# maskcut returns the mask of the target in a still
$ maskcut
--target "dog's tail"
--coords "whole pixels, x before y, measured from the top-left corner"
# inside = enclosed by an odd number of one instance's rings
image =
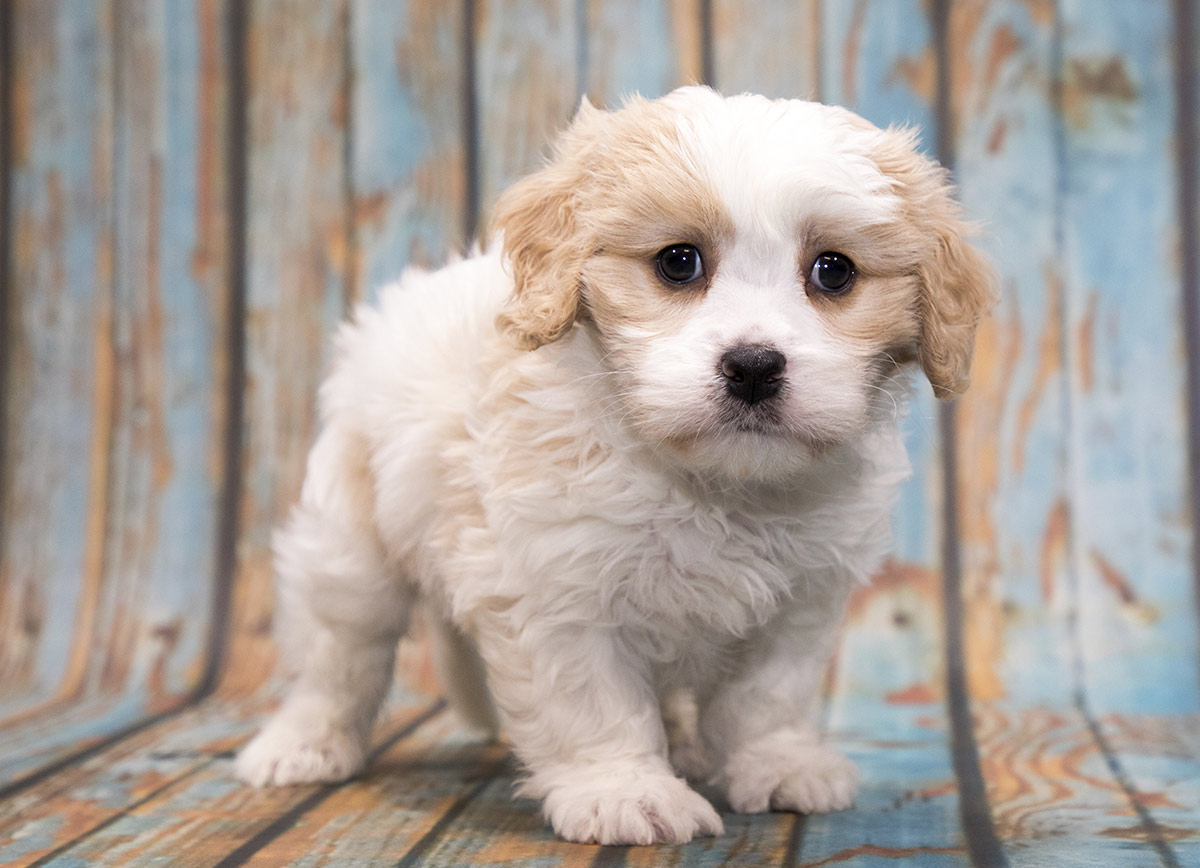
[[[429,617],[429,626],[432,639],[433,663],[443,693],[455,711],[467,725],[484,733],[491,739],[499,735],[499,723],[487,684],[485,665],[473,642],[452,624],[441,618]]]

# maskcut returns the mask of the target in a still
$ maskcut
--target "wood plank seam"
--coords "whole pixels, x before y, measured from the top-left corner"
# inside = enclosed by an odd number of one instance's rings
[[[236,868],[246,863],[251,857],[293,826],[304,814],[321,803],[347,783],[324,785],[286,811],[214,865],[213,868]],[[369,752],[366,762],[370,764],[374,759],[417,731],[423,725],[445,711],[447,706],[445,700],[439,699],[418,715],[384,740]]]
[[[796,868],[799,862],[799,856],[802,846],[806,815],[797,813],[794,818],[781,864],[781,868]]]
[[[354,174],[355,125],[355,66],[353,28],[353,3],[346,3],[341,10],[342,21],[341,26],[342,41],[341,62],[341,98],[345,107],[344,125],[345,133],[341,140],[343,233],[347,252],[343,266],[343,284],[346,288],[348,307],[353,306],[359,284],[358,275],[358,240],[356,210],[357,193]]]
[[[701,69],[702,79],[701,83],[715,88],[719,87],[715,71],[714,24],[713,0],[701,0],[700,7]]]
[[[222,676],[230,630],[233,586],[237,565],[238,523],[243,485],[242,462],[245,404],[244,386],[246,373],[247,185],[249,143],[248,130],[247,4],[230,0],[225,9],[224,25],[228,55],[228,110],[226,168],[228,175],[228,276],[229,298],[226,340],[226,426],[222,448],[224,464],[216,543],[213,613],[210,629],[208,659],[192,701],[199,701],[214,692]]]
[[[590,865],[590,868],[623,868],[627,863],[629,845],[610,845],[601,846]]]
[[[3,2],[0,6],[0,491],[7,475],[7,418],[9,366],[9,317],[11,290],[10,284],[12,231],[10,224],[11,198],[13,107],[13,9],[11,3]],[[4,560],[5,520],[4,510],[0,508],[0,564]]]
[[[441,836],[483,791],[491,784],[498,773],[511,762],[507,755],[498,761],[485,768],[480,781],[466,793],[451,804],[444,814],[430,827],[394,865],[394,868],[412,868],[421,864],[424,856],[431,847],[440,840]]]
[[[156,714],[144,718],[129,726],[120,729],[101,739],[88,743],[86,747],[66,752],[54,761],[41,766],[24,776],[0,785],[0,803],[21,791],[44,781],[75,764],[82,762],[109,749],[121,741],[158,724],[176,715],[199,702],[200,697],[191,697],[182,703]]]
[[[972,863],[981,866],[1006,866],[1008,862],[995,830],[976,744],[966,674],[966,652],[963,626],[962,557],[959,544],[958,451],[954,403],[939,407],[939,422],[942,446],[943,486],[942,544],[947,703],[950,717],[952,762],[959,792],[960,821]],[[936,156],[943,166],[953,171],[955,159],[954,127],[949,39],[949,0],[933,0],[929,10],[931,22],[935,72]]]
[[[1153,817],[1118,757],[1089,708],[1081,685],[1077,690],[1075,702],[1107,766],[1126,797],[1132,809],[1147,832],[1147,839],[1167,868],[1180,868],[1180,864],[1173,850],[1163,833],[1162,827]]]
[[[140,798],[126,804],[120,809],[93,827],[61,844],[29,864],[26,868],[40,868],[51,863],[71,850],[92,835],[114,824],[180,782],[201,772],[217,761],[218,756],[211,756],[179,775],[170,779]]]
[[[463,12],[462,54],[465,65],[463,80],[462,109],[461,125],[465,155],[463,234],[464,245],[469,249],[480,230],[480,162],[478,86],[475,57],[477,36],[476,21],[476,0],[462,0]]]
[[[1180,238],[1182,305],[1186,352],[1187,418],[1192,534],[1192,557],[1196,614],[1200,619],[1200,213],[1200,166],[1197,156],[1200,151],[1200,120],[1197,116],[1197,71],[1194,54],[1197,47],[1197,24],[1192,0],[1173,0],[1173,13],[1175,36],[1174,52],[1176,133],[1178,215]]]
[[[590,63],[589,33],[590,29],[589,9],[596,0],[575,0],[575,31],[574,35],[575,49],[576,106],[587,93],[587,86]]]

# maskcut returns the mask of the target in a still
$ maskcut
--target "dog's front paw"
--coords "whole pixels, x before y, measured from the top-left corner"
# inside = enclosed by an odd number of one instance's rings
[[[318,782],[336,782],[344,780],[361,770],[365,762],[365,747],[357,737],[336,728],[325,726],[299,726],[292,722],[275,718],[242,749],[236,760],[235,773],[242,780],[256,787],[271,785],[277,786]]]
[[[809,814],[843,810],[852,807],[858,790],[859,772],[854,763],[840,753],[822,744],[791,745],[785,756],[772,751],[748,750],[730,760],[725,769],[727,793],[731,807],[739,813],[761,813],[769,810],[792,811]]]
[[[565,839],[581,843],[622,844],[686,843],[696,836],[709,836],[723,834],[723,822],[711,805],[683,781],[666,772],[626,769],[581,767],[569,773],[570,781],[563,781],[559,774],[559,783],[550,788],[544,800],[544,813],[556,832]]]

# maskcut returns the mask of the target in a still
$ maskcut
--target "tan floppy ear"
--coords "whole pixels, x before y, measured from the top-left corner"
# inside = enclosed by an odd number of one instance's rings
[[[996,301],[996,280],[994,271],[988,260],[966,241],[972,230],[959,216],[957,205],[950,199],[948,190],[943,186],[942,197],[947,201],[942,212],[929,215],[934,245],[931,256],[919,265],[922,280],[920,361],[937,397],[944,400],[951,399],[968,389],[977,326]]]
[[[906,219],[919,234],[918,245],[921,249],[917,269],[921,281],[919,307],[921,330],[918,357],[938,399],[949,400],[968,388],[977,326],[996,301],[996,275],[989,261],[968,242],[975,228],[963,219],[946,170],[921,155],[915,148],[916,131],[891,129],[881,133],[881,145],[873,155],[881,170],[898,181],[897,192],[906,200]]]
[[[606,113],[593,108],[585,97],[570,127],[557,140],[552,161],[542,169],[520,180],[500,196],[491,223],[491,234],[502,233],[503,250],[511,266],[514,280],[514,292],[496,321],[523,349],[533,349],[561,338],[575,322],[581,305],[580,276],[590,250],[580,227],[580,205],[586,182],[586,156],[589,144]]]

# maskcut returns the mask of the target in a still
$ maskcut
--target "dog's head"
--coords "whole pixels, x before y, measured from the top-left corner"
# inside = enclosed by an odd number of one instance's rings
[[[560,136],[552,163],[512,187],[499,201],[495,222],[513,273],[516,290],[499,323],[526,349],[556,341],[577,323],[594,332],[622,400],[621,412],[642,436],[698,469],[720,470],[740,478],[780,478],[808,466],[814,456],[860,435],[880,414],[894,412],[893,378],[906,366],[919,363],[940,398],[952,397],[967,387],[975,329],[993,296],[993,272],[972,247],[943,170],[916,152],[911,132],[879,129],[847,110],[804,101],[771,101],[757,96],[722,97],[707,88],[689,87],[654,101],[635,99],[611,114],[583,104],[570,128]]]

